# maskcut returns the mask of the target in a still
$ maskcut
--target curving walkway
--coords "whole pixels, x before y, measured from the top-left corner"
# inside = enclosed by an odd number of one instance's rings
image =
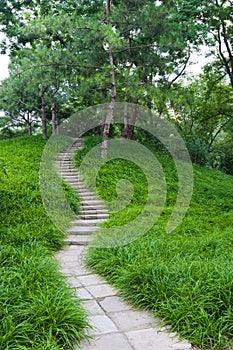
[[[136,310],[121,300],[117,295],[117,291],[113,288],[103,279],[86,268],[83,261],[92,232],[99,228],[96,225],[101,223],[108,218],[108,213],[104,206],[104,202],[96,198],[95,194],[87,190],[81,180],[79,174],[72,164],[73,153],[79,148],[83,148],[83,143],[82,139],[77,139],[72,146],[64,153],[60,153],[57,165],[62,176],[73,188],[77,190],[80,196],[82,205],[79,217],[72,223],[73,225],[66,240],[67,246],[56,255],[60,264],[61,270],[67,277],[69,285],[76,290],[77,295],[82,299],[84,307],[88,310],[90,323],[93,327],[92,335],[93,339],[90,343],[86,342],[82,342],[81,347],[84,350],[163,350],[189,350],[194,348],[186,341],[180,342],[174,333],[169,333],[168,329],[159,326],[159,320],[154,318],[154,316],[148,312]]]

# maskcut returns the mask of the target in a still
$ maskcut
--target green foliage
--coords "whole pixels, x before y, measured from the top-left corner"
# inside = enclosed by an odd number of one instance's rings
[[[86,315],[73,291],[66,286],[65,279],[58,269],[58,265],[52,254],[62,247],[64,235],[55,228],[48,217],[42,202],[39,187],[39,170],[41,157],[45,143],[41,137],[22,137],[9,140],[1,141],[0,157],[4,157],[4,162],[7,175],[1,184],[0,193],[1,197],[0,208],[0,243],[1,247],[0,254],[0,316],[1,320],[0,327],[0,349],[52,349],[56,350],[63,349],[73,349],[73,344],[86,337],[83,330],[87,326]],[[71,189],[65,184],[65,193],[73,208],[78,208],[77,199]]]
[[[188,139],[188,141],[186,141],[186,145],[188,149],[192,162],[193,162],[202,166],[203,166],[209,163],[211,157],[208,149],[208,145],[206,145],[206,143],[197,136],[193,136],[193,137]]]
[[[233,158],[232,141],[233,143],[232,137],[232,133],[231,129],[230,129],[223,138],[219,140],[215,147],[215,151],[219,156],[219,160],[218,165],[222,171],[226,172],[225,173],[233,175]]]
[[[72,211],[78,214],[80,209],[80,201],[77,192],[73,190],[71,186],[65,182],[63,181],[62,185],[65,196],[66,199],[69,204]]]
[[[140,308],[152,310],[154,314],[162,317],[164,323],[171,325],[173,331],[177,331],[181,337],[187,339],[196,346],[206,349],[218,349],[233,348],[231,337],[233,316],[232,307],[232,281],[233,277],[232,250],[233,236],[232,232],[233,204],[232,194],[233,178],[224,174],[217,170],[212,170],[194,165],[194,173],[195,179],[193,196],[188,212],[181,225],[171,235],[165,232],[166,223],[171,213],[176,197],[178,185],[176,172],[172,160],[165,155],[156,153],[165,172],[168,189],[166,205],[159,220],[147,234],[127,246],[110,249],[104,249],[90,248],[87,256],[87,263],[111,283],[120,289],[120,294],[127,300]],[[109,162],[98,174],[98,193],[107,200],[113,200],[116,194],[115,187],[121,176],[126,176],[134,185],[135,194],[128,208],[110,216],[110,220],[105,223],[106,227],[121,225],[138,215],[145,201],[147,189],[144,182],[143,175],[137,168],[124,161],[118,160]],[[87,138],[87,148],[99,142],[94,138]],[[82,150],[82,156],[77,154],[77,161],[79,164],[86,151]]]

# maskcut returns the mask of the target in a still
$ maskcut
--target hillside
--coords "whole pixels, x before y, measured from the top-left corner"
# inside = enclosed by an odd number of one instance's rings
[[[167,194],[167,200],[161,216],[150,231],[140,238],[125,246],[110,249],[90,248],[87,260],[89,265],[98,273],[102,275],[111,283],[119,288],[124,298],[139,307],[152,310],[183,337],[187,339],[195,345],[205,349],[233,349],[232,334],[233,314],[232,310],[233,300],[233,256],[232,252],[233,244],[233,177],[219,171],[194,165],[194,189],[190,207],[181,225],[173,232],[168,235],[165,231],[166,223],[171,213],[175,202],[177,190],[177,177],[173,162],[167,155],[159,153],[157,156],[165,172],[168,189]],[[109,221],[105,223],[105,227],[117,226],[129,222],[139,214],[146,198],[147,188],[142,172],[131,163],[121,159],[110,161],[100,169],[97,179],[97,192],[108,201],[116,199],[116,185],[120,179],[125,178],[134,185],[134,195],[130,204],[124,209],[117,213],[111,213]],[[77,153],[76,158],[77,167],[89,150],[100,141],[98,137],[86,139],[86,149]],[[87,183],[91,184],[91,178],[87,179]]]
[[[147,234],[125,246],[105,249],[90,248],[87,257],[87,263],[111,283],[118,287],[123,297],[140,308],[153,310],[154,314],[162,317],[164,323],[169,325],[183,337],[202,349],[233,349],[232,336],[233,313],[232,309],[233,299],[232,295],[233,265],[232,253],[233,239],[232,221],[233,217],[233,177],[218,171],[194,165],[194,189],[191,204],[181,225],[171,234],[166,234],[165,227],[175,202],[178,185],[175,167],[168,155],[160,152],[156,154],[165,174],[168,189],[166,203],[159,219]],[[0,142],[0,162],[7,173],[1,172],[0,195],[1,193],[0,228],[1,259],[0,298],[1,309],[0,349],[30,349],[34,348],[46,350],[72,349],[72,343],[85,337],[83,329],[87,326],[85,313],[75,295],[66,286],[53,255],[62,245],[63,235],[52,225],[42,204],[39,187],[39,165],[45,142],[39,137],[22,137]],[[105,200],[110,201],[116,198],[116,185],[120,179],[125,178],[134,185],[134,195],[127,207],[116,213],[111,213],[110,218],[104,225],[110,227],[123,225],[139,215],[145,203],[147,195],[146,181],[143,172],[131,162],[120,159],[110,161],[100,169],[97,179],[97,191]],[[76,166],[80,165],[87,152],[101,140],[97,137],[87,137],[86,148],[76,153]],[[78,210],[78,202],[70,188],[66,188],[67,198],[71,205]],[[86,180],[91,184],[91,178]]]
[[[9,350],[30,349],[47,350],[74,349],[72,344],[85,337],[84,330],[87,326],[86,315],[73,291],[67,288],[64,277],[58,270],[57,262],[52,255],[62,246],[63,236],[51,223],[43,206],[39,188],[39,171],[40,161],[45,142],[39,137],[20,137],[0,142],[0,163],[4,165],[5,173],[1,170],[0,197],[0,300],[0,349]],[[78,206],[71,190],[66,187],[67,196],[74,208]]]

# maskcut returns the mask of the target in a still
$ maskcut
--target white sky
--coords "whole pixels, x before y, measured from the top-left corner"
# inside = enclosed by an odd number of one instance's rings
[[[8,76],[8,69],[9,59],[7,55],[0,55],[0,81],[4,79]]]
[[[8,76],[8,69],[9,59],[7,55],[0,55],[0,81],[4,79]],[[0,31],[0,42],[4,37],[3,32],[2,34]]]

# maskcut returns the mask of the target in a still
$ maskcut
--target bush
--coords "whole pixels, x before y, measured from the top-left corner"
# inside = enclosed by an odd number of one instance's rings
[[[205,142],[196,136],[194,136],[185,142],[188,149],[192,162],[193,162],[202,166],[206,165],[210,163],[211,156],[208,150],[208,147]]]
[[[42,202],[39,185],[39,170],[41,157],[45,143],[40,136],[14,138],[0,142],[0,156],[4,155],[7,176],[1,184],[0,193],[0,317],[0,349],[8,350],[19,349],[25,350],[33,349],[50,350],[73,349],[73,344],[86,337],[84,330],[87,326],[86,315],[77,298],[74,291],[66,286],[65,278],[58,270],[58,265],[52,254],[62,247],[64,235],[52,224],[46,212]],[[69,186],[65,185],[64,188],[66,197],[74,211],[78,209],[77,199]]]

